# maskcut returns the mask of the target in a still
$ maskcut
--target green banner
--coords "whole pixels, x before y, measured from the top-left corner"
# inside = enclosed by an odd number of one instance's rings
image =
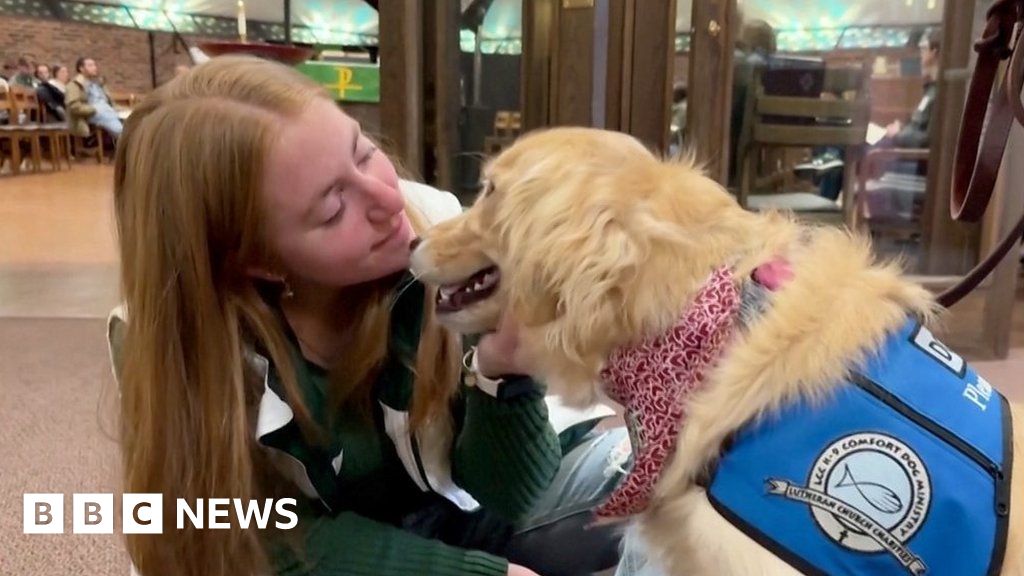
[[[297,69],[329,90],[333,97],[338,101],[378,103],[380,99],[380,70],[378,66],[355,64],[347,64],[311,61],[298,65]]]

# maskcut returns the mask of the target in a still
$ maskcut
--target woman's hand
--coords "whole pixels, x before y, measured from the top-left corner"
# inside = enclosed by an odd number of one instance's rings
[[[524,375],[528,374],[527,364],[522,357],[519,336],[520,328],[519,323],[506,312],[503,316],[496,331],[485,335],[479,341],[476,354],[477,368],[480,374],[488,378],[496,378],[506,375]]]
[[[509,563],[507,575],[510,576],[540,576],[529,568]]]

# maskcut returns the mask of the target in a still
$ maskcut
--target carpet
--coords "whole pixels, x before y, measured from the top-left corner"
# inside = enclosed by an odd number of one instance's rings
[[[118,535],[71,534],[72,493],[116,493],[119,467],[116,443],[112,440],[114,391],[104,336],[104,320],[93,319],[1,319],[0,324],[0,482],[0,575],[54,575],[127,576],[129,563]],[[64,493],[64,535],[23,535],[23,493]],[[115,518],[115,532],[120,524]]]

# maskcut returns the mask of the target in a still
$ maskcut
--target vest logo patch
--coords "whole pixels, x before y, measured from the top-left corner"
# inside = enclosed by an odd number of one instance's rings
[[[825,448],[812,465],[805,487],[786,480],[771,478],[767,479],[767,494],[808,505],[816,524],[831,540],[852,551],[863,553],[888,552],[910,573],[917,576],[927,573],[925,562],[906,547],[906,543],[924,525],[931,500],[931,483],[925,464],[909,446],[889,435],[870,432],[863,432],[842,437]]]

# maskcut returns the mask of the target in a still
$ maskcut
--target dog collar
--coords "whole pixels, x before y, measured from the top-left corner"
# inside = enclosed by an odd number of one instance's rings
[[[713,273],[675,325],[664,334],[614,351],[601,373],[607,395],[625,408],[625,416],[633,451],[633,465],[626,477],[603,504],[594,511],[599,517],[612,518],[634,515],[646,509],[665,462],[674,449],[677,435],[684,420],[686,409],[685,399],[699,388],[707,371],[714,363],[733,330],[741,299],[731,268],[723,267]]]

